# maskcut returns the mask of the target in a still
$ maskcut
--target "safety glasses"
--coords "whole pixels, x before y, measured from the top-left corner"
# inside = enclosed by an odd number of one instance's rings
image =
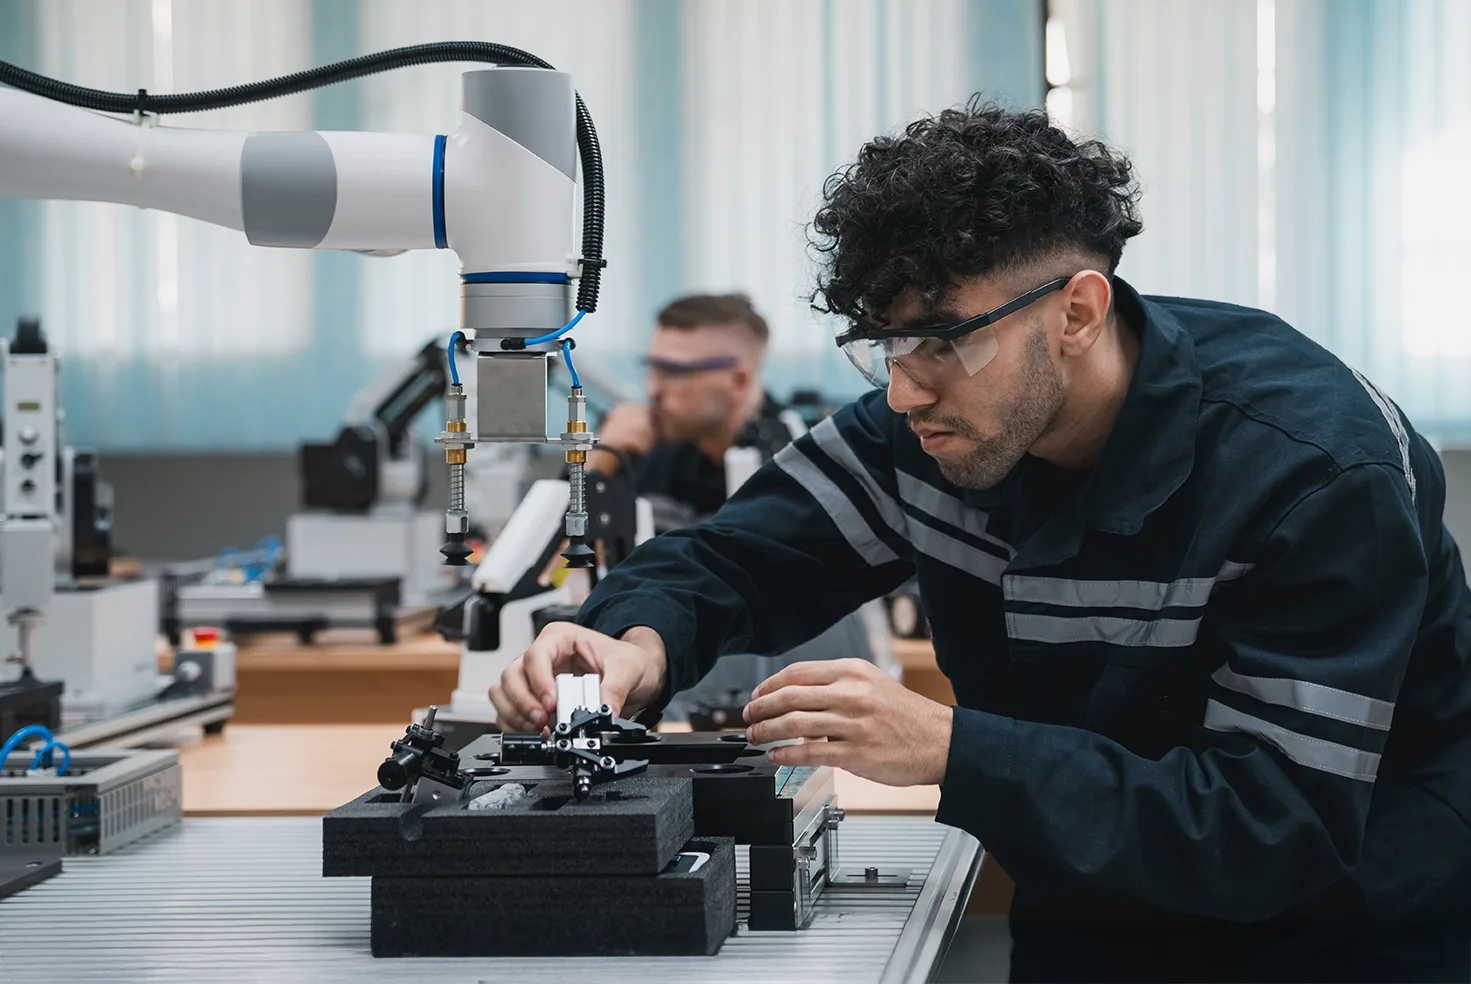
[[[717,356],[696,360],[684,361],[650,357],[643,360],[646,367],[653,373],[663,377],[683,377],[705,372],[722,370],[734,368],[740,364],[740,359],[733,356]]]
[[[1000,350],[994,327],[995,323],[1067,285],[1072,277],[1061,277],[1027,292],[991,310],[951,325],[892,328],[871,324],[855,326],[839,335],[835,342],[861,374],[876,387],[887,388],[893,365],[897,365],[916,383],[927,388],[936,388],[955,380],[973,376],[991,362]]]

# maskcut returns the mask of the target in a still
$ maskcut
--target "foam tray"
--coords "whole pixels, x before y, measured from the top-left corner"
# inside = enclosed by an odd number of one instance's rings
[[[376,957],[501,956],[608,956],[713,955],[736,924],[736,883],[734,841],[727,839],[692,839],[683,850],[708,854],[710,859],[694,872],[667,872],[650,876],[405,878],[376,876],[372,882],[371,946]]]
[[[597,786],[586,802],[573,801],[571,780],[564,776],[528,785],[532,795],[514,805],[498,810],[469,811],[468,801],[506,782],[502,779],[474,783],[467,800],[429,807],[398,802],[398,795],[376,788],[323,818],[323,875],[328,876],[379,876],[416,877],[538,875],[655,875],[662,870],[694,834],[691,783],[688,779],[634,777]]]

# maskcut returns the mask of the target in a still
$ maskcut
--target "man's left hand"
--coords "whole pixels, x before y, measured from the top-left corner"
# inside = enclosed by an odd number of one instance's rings
[[[745,710],[747,740],[756,745],[801,737],[803,743],[775,748],[769,754],[770,761],[783,766],[835,766],[876,782],[894,786],[938,784],[944,779],[951,737],[952,709],[912,692],[871,663],[857,659],[800,662],[783,669],[758,686]]]

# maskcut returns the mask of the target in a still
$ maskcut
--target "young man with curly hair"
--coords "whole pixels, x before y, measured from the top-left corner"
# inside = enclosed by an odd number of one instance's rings
[[[825,265],[815,297],[847,323],[838,344],[877,387],[783,451],[709,522],[648,543],[597,587],[575,625],[552,625],[491,691],[506,727],[542,727],[553,708],[555,671],[600,671],[607,700],[627,713],[657,707],[729,651],[777,651],[805,640],[859,604],[917,575],[940,660],[958,700],[951,709],[908,691],[867,664],[845,661],[792,666],[762,684],[745,712],[751,741],[803,740],[770,753],[782,765],[834,765],[885,784],[939,783],[939,821],[971,831],[1014,878],[1013,980],[1467,980],[1471,967],[1471,618],[1459,551],[1442,524],[1445,479],[1435,453],[1375,384],[1270,314],[1215,302],[1144,296],[1113,274],[1127,241],[1141,230],[1130,163],[1098,142],[1075,142],[1039,114],[971,104],[872,142],[829,184],[813,226]]]

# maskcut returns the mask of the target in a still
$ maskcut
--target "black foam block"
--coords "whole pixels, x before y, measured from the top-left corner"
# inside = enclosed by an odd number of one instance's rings
[[[810,921],[811,909],[806,913],[800,922],[796,894],[789,888],[784,891],[750,891],[748,926],[751,931],[791,931],[803,928],[806,921]]]
[[[374,957],[710,955],[716,953],[736,923],[736,884],[734,843],[731,839],[695,839],[683,849],[710,856],[695,872],[665,872],[654,876],[401,878],[376,876],[372,881],[371,945]]]
[[[585,802],[573,800],[571,780],[564,775],[528,786],[529,797],[499,810],[468,810],[469,800],[505,783],[505,778],[476,783],[465,800],[429,807],[398,802],[398,796],[377,788],[327,815],[323,821],[323,875],[332,876],[444,877],[449,876],[658,874],[694,834],[691,783],[688,779],[634,777],[599,785]]]

